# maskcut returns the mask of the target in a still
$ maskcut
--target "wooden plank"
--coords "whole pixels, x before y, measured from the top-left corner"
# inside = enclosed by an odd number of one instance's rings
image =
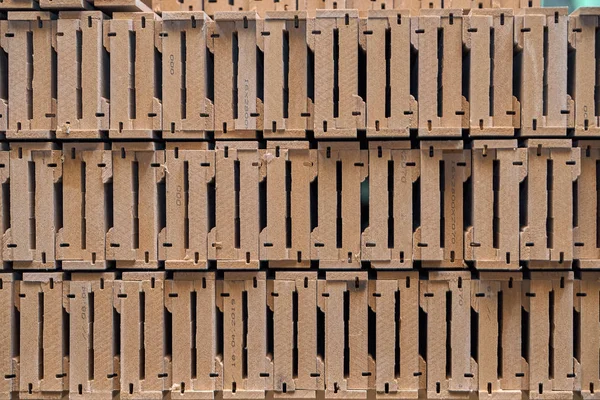
[[[62,204],[55,205],[62,208],[63,213],[62,226],[58,231],[56,237],[56,258],[61,261],[62,269],[106,269],[106,236],[108,228],[110,196],[109,183],[112,176],[112,153],[104,144],[96,143],[74,143],[63,145],[62,160],[63,175],[62,180]]]
[[[525,179],[527,172],[527,150],[523,148],[518,148],[516,140],[494,141],[473,141],[472,156],[472,171],[471,216],[472,226],[468,227],[465,236],[465,258],[474,261],[477,268],[484,269],[516,269],[520,267],[519,263],[520,205],[520,184]]]
[[[164,165],[164,152],[155,149],[154,143],[113,143],[112,153],[113,157],[113,226],[108,230],[106,253],[107,260],[116,260],[118,268],[138,268],[151,269],[158,268],[158,245],[157,240],[160,229],[159,222],[159,183],[165,174]]]
[[[109,67],[106,54],[102,44],[105,15],[98,11],[60,11],[57,26],[56,50],[58,71],[57,76],[57,121],[56,134],[58,138],[63,139],[75,138],[80,139],[93,139],[102,137],[102,131],[109,129],[109,105],[108,101],[109,83],[105,78]]]
[[[7,137],[13,139],[49,139],[53,137],[53,132],[56,128],[56,101],[52,88],[53,80],[56,76],[56,66],[53,60],[52,56],[56,43],[56,22],[50,12],[19,12],[13,11],[8,13],[8,19],[4,26],[3,35],[0,41],[1,46],[8,55],[8,94],[10,111],[6,133]]]
[[[269,260],[269,267],[309,267],[311,258],[311,210],[314,205],[311,199],[311,188],[317,174],[317,155],[315,150],[309,149],[308,143],[268,141],[264,158],[266,159],[267,225],[261,232],[260,237],[261,260]]]
[[[411,129],[416,129],[418,122],[418,113],[417,104],[410,92],[410,83],[411,69],[415,67],[411,61],[411,23],[409,10],[375,9],[369,11],[365,30],[361,31],[361,42],[364,42],[367,56],[367,118],[366,123],[367,137],[408,137]],[[377,4],[370,0],[365,3]]]
[[[312,259],[319,260],[320,268],[360,268],[361,232],[361,186],[367,175],[368,153],[360,149],[358,142],[319,142],[319,147],[317,153],[318,175],[318,226],[312,231]]]
[[[165,304],[167,309],[171,314],[174,328],[172,334],[172,377],[171,398],[180,399],[213,399],[215,395],[214,391],[222,389],[222,365],[217,353],[216,283],[214,273],[182,272],[176,272],[172,280],[167,280],[165,286]]]
[[[264,169],[261,154],[256,142],[219,142],[215,151],[216,175],[216,224],[209,234],[209,259],[217,259],[217,266],[221,269],[259,269],[259,186],[264,177]]]
[[[471,163],[470,150],[463,150],[462,141],[422,141],[420,150],[421,182],[420,186],[421,194],[420,206],[421,210],[421,226],[416,229],[414,236],[414,259],[423,261],[426,267],[464,267],[463,246],[463,209],[464,197],[463,184],[471,174]]]
[[[565,136],[567,128],[573,127],[573,120],[574,108],[570,97],[567,93],[567,58],[568,36],[567,24],[568,20],[567,8],[533,8],[524,10],[522,15],[515,16],[515,35],[518,46],[522,53],[520,88],[521,116],[521,135]]]
[[[69,316],[69,397],[75,399],[105,399],[112,396],[113,392],[119,389],[118,368],[118,350],[113,339],[117,331],[114,325],[114,295],[113,290],[116,285],[114,273],[73,273],[70,280],[63,283],[63,297],[64,307]]]
[[[573,204],[573,183],[580,174],[580,148],[571,148],[571,141],[567,139],[531,139],[527,141],[528,161],[527,211],[527,222],[521,233],[520,241],[521,249],[521,260],[529,261],[530,268],[564,268],[570,264],[573,258],[573,231],[572,226]]]
[[[413,187],[420,174],[420,152],[416,149],[410,149],[410,142],[378,142],[370,141],[369,146],[369,226],[365,228],[362,234],[362,247],[361,258],[370,261],[372,268],[412,268],[413,256]]]
[[[208,258],[207,238],[210,229],[209,222],[209,197],[215,193],[212,188],[214,184],[215,166],[214,152],[207,150],[206,143],[168,143],[165,152],[165,168],[167,172],[164,177],[166,188],[166,225],[159,234],[159,259],[165,260],[166,269],[208,268],[207,262]]]
[[[158,67],[155,62],[157,49],[155,45],[156,33],[160,28],[160,21],[156,14],[149,12],[140,12],[126,13],[118,12],[113,14],[112,19],[104,22],[104,46],[110,54],[110,113],[111,113],[109,134],[110,138],[153,138],[153,131],[161,129],[161,104],[157,96],[158,91],[156,75]]]
[[[170,362],[165,351],[165,321],[164,294],[165,276],[163,272],[126,272],[115,287],[115,306],[120,316],[120,329],[121,333],[120,344],[120,397],[126,399],[162,399],[165,392],[171,391],[171,371]]]
[[[58,224],[56,210],[60,209],[60,204],[57,204],[57,186],[62,174],[61,151],[55,149],[51,143],[15,143],[11,143],[10,160],[10,223],[3,235],[3,260],[8,261],[13,261],[13,267],[17,269],[55,269],[55,237]]]
[[[202,11],[195,12],[163,12],[162,17],[162,25],[159,44],[162,55],[162,84],[164,88],[174,88],[170,90],[163,90],[163,119],[162,123],[163,139],[185,139],[189,138],[202,139],[206,138],[206,131],[213,130],[213,108],[212,103],[208,98],[208,80],[207,71],[208,67],[207,50],[208,22],[212,20]]]

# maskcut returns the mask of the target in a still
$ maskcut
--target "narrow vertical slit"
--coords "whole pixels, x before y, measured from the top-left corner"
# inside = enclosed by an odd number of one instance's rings
[[[339,29],[335,28],[333,31],[333,68],[334,72],[333,79],[333,118],[339,117],[339,66],[340,68],[339,59]]]
[[[283,110],[283,118],[289,118],[289,60],[289,31],[284,29],[283,34],[282,54],[283,60]]]
[[[248,319],[248,292],[243,290],[242,295],[242,320],[243,324],[242,341],[242,378],[245,379],[248,377],[248,356],[247,351]]]
[[[293,372],[292,377],[297,380],[299,367],[298,352],[298,335],[299,331],[298,322],[298,314],[299,310],[298,297],[298,293],[295,289],[292,293],[292,311],[293,333],[293,343],[292,366]]]
[[[239,249],[241,247],[240,218],[240,160],[235,160],[233,165],[234,167],[234,190],[235,202],[234,225],[235,248]]]
[[[180,42],[181,64],[181,99],[180,103],[181,107],[181,119],[184,120],[187,118],[187,76],[186,78],[187,70],[186,68],[187,64],[187,40],[186,31],[182,30],[180,33]]]
[[[286,159],[285,164],[285,182],[286,204],[285,218],[286,230],[286,248],[292,248],[292,226],[291,209],[292,171],[292,162]]]
[[[452,292],[447,290],[446,295],[446,378],[452,378],[452,348],[451,343],[452,321]]]
[[[36,188],[37,184],[36,180],[35,161],[28,161],[29,188],[29,197],[30,201],[29,214],[29,237],[30,249],[37,249],[36,226]]]
[[[342,181],[343,177],[342,168],[342,161],[337,159],[336,164],[336,184],[337,200],[336,223],[336,248],[342,248],[343,244],[343,240],[342,233],[343,235],[342,224]]]
[[[600,116],[600,29],[596,27],[595,32],[595,49],[594,47],[595,54],[595,58],[594,75],[595,79],[594,92],[594,97],[595,111],[594,116]]]
[[[38,294],[38,356],[39,360],[38,373],[38,379],[43,381],[44,377],[44,363],[44,326],[45,322],[44,317],[45,306],[44,301],[44,292],[40,291]]]
[[[440,193],[440,247],[444,249],[445,243],[445,214],[444,210],[445,198],[444,200],[445,194],[445,164],[444,160],[439,160],[439,179],[440,187],[439,186]]]
[[[548,27],[544,25],[543,30],[543,96],[542,101],[543,111],[543,115],[546,116],[548,115],[548,64],[549,66],[548,51],[549,46],[548,39]]]
[[[489,116],[494,116],[494,71],[495,59],[494,61],[495,53],[495,28],[490,26],[490,60],[489,93]]]
[[[133,228],[132,227],[133,233],[132,240],[134,249],[139,249],[139,211],[138,207],[139,199],[139,165],[138,161],[131,161],[132,173],[132,193],[133,197],[132,202],[133,202],[132,206]]]
[[[437,117],[443,117],[443,68],[444,46],[444,30],[440,27],[437,31],[438,50],[437,57],[438,66],[437,75]]]
[[[189,208],[189,161],[183,161],[183,173],[184,207],[184,248],[189,250],[190,244],[190,231]]]
[[[554,340],[554,313],[555,297],[555,293],[553,289],[549,293],[549,329],[548,352],[548,366],[549,368],[548,373],[549,379],[554,379],[554,348],[553,344]]]
[[[233,32],[232,37],[232,57],[233,69],[232,82],[233,94],[232,92],[233,99],[232,103],[233,115],[234,120],[238,118],[238,81],[239,59],[238,34],[238,32]]]
[[[136,32],[132,30],[129,33],[129,51],[130,49],[129,58],[129,89],[130,93],[129,98],[129,119],[136,119],[136,59],[137,53]]]
[[[600,248],[600,160],[596,160],[596,248]]]
[[[495,159],[493,162],[493,218],[492,222],[493,228],[493,249],[499,249],[500,245],[500,215],[499,211],[500,201],[500,160]]]
[[[87,241],[86,233],[86,162],[81,161],[80,168],[80,177],[81,181],[80,185],[81,191],[81,249],[85,250]]]
[[[498,328],[497,349],[497,375],[500,380],[503,376],[503,345],[502,347],[503,337],[503,292],[504,291],[500,290],[497,295],[497,324]]]
[[[197,379],[197,348],[196,344],[197,340],[197,323],[198,325],[197,316],[197,292],[193,290],[190,294],[190,312],[191,334],[191,358],[190,356],[191,363],[190,367],[191,375],[191,379]]]
[[[34,68],[34,61],[33,63],[34,55],[33,34],[32,30],[27,32],[26,40],[27,74],[27,116],[28,120],[33,120],[33,90]]]
[[[390,118],[392,106],[391,101],[391,64],[392,46],[391,39],[392,37],[391,32],[391,28],[387,28],[385,31],[385,49],[386,71],[386,75],[385,98],[385,118]]]
[[[78,29],[76,32],[76,60],[77,72],[76,95],[77,117],[78,121],[83,118],[82,90],[82,31]]]
[[[547,242],[547,248],[552,249],[553,247],[553,204],[552,200],[553,184],[553,160],[548,158],[547,163],[547,220],[546,224]]]
[[[94,378],[94,359],[95,355],[94,348],[94,335],[95,313],[95,303],[94,292],[90,291],[88,294],[88,324],[89,328],[88,335],[88,380],[93,382]]]
[[[145,292],[140,291],[139,294],[139,335],[140,339],[139,348],[139,379],[144,381],[145,377],[145,317],[146,315]]]
[[[344,325],[344,361],[343,359],[344,367],[344,377],[348,377],[350,374],[350,357],[349,338],[350,334],[349,330],[350,308],[350,291],[346,290],[343,295]]]
[[[395,370],[394,368],[396,380],[400,377],[401,369],[401,350],[400,345],[401,311],[401,293],[399,289],[394,292],[395,298],[395,317],[394,321],[395,331]]]
[[[394,172],[394,160],[388,160],[388,248],[393,249],[395,243],[394,230],[394,179],[395,181]]]

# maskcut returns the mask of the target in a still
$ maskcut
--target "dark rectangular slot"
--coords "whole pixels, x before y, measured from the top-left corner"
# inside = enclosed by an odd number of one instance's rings
[[[45,379],[44,378],[45,373],[44,368],[44,322],[44,311],[45,307],[44,302],[44,292],[40,291],[38,294],[38,322],[39,320],[38,329],[38,345],[39,343],[38,352],[39,361],[38,372],[38,376],[39,380]]]
[[[145,314],[145,310],[146,306],[145,301],[145,292],[139,292],[139,330],[140,343],[139,344],[139,379],[144,381],[145,377]]]
[[[232,58],[233,68],[232,85],[233,83],[232,99],[233,119],[238,119],[238,79],[239,57],[238,36],[238,32],[233,32],[232,37]]]
[[[293,332],[293,346],[292,363],[293,373],[292,375],[295,380],[298,376],[298,369],[299,365],[298,354],[298,309],[298,293],[295,289],[292,293],[292,310]]]
[[[80,165],[80,176],[81,182],[80,180],[81,198],[81,248],[85,250],[86,248],[86,244],[87,240],[86,235],[86,162],[82,161]]]
[[[289,31],[284,29],[283,34],[282,47],[283,67],[283,118],[289,118],[289,64],[290,60],[289,55]]]
[[[317,354],[324,363],[326,359],[325,356],[325,314],[320,307],[316,307],[317,319]]]
[[[495,44],[495,31],[494,27],[490,27],[490,60],[489,93],[489,116],[494,116],[494,66]]]
[[[385,118],[391,118],[391,110],[392,106],[391,101],[391,57],[392,53],[391,36],[391,28],[387,28],[385,31],[385,49],[386,71],[386,75],[385,98]]]
[[[132,245],[134,249],[139,249],[139,212],[138,208],[139,198],[139,165],[138,161],[131,161],[132,173],[132,193],[133,197],[132,202],[132,212],[133,222],[132,220],[133,228]]]
[[[445,164],[444,160],[439,160],[439,171],[440,193],[440,247],[444,249],[445,241],[445,214],[444,210],[445,198],[444,200],[445,194]]]
[[[554,316],[555,294],[553,289],[549,293],[549,329],[548,352],[548,373],[549,379],[554,379],[554,348],[553,344],[554,340]]]
[[[443,68],[444,46],[444,32],[443,28],[438,28],[437,33],[437,41],[438,47],[437,60],[438,64],[437,79],[437,117],[443,117]]]
[[[547,221],[546,225],[547,237],[547,248],[552,249],[553,247],[553,217],[552,219],[553,211],[552,193],[553,191],[553,160],[548,158],[547,163]]]
[[[292,248],[292,225],[291,210],[292,178],[292,162],[286,159],[285,164],[285,180],[286,202],[286,212],[285,216],[286,232],[286,248]]]
[[[493,248],[498,249],[500,240],[500,215],[499,211],[500,201],[500,160],[493,160],[493,221],[492,219],[493,227]]]
[[[36,249],[36,206],[36,180],[35,161],[28,161],[29,192],[29,198],[30,202],[29,211],[29,245],[30,249]]]
[[[350,360],[349,337],[350,333],[349,329],[350,309],[350,291],[346,290],[343,297],[344,323],[344,376],[347,377],[350,375]]]
[[[187,64],[187,40],[186,31],[183,29],[180,33],[180,43],[181,65],[181,99],[180,103],[181,109],[181,118],[186,120],[187,116],[187,83],[186,85],[187,77],[186,78],[187,70],[186,68]]]
[[[529,314],[524,307],[521,307],[521,341],[522,339],[521,348],[521,354],[523,358],[527,361],[529,361]]]
[[[82,30],[76,30],[76,54],[77,76],[76,93],[77,119],[82,119],[83,115],[82,92]]]
[[[549,46],[548,39],[548,27],[544,25],[543,30],[543,96],[542,101],[543,111],[543,115],[546,116],[548,115],[548,64],[549,66],[548,51]]]
[[[242,320],[243,324],[242,343],[242,378],[244,379],[248,377],[248,361],[247,346],[248,324],[248,295],[247,291],[242,291]]]
[[[190,294],[190,312],[191,334],[191,366],[190,364],[191,378],[193,379],[197,379],[197,349],[196,345],[197,339],[197,292],[193,290]]]
[[[400,330],[401,306],[401,294],[399,289],[394,292],[395,300],[395,317],[394,321],[395,331],[395,370],[394,368],[396,378],[400,378],[401,368],[401,363],[400,334]]]
[[[189,213],[189,161],[183,161],[183,185],[184,213],[184,248],[189,249],[190,236]]]
[[[447,290],[446,295],[446,378],[452,378],[452,349],[451,342],[452,334],[451,336],[452,326],[452,292]]]
[[[503,333],[503,292],[502,290],[498,292],[497,303],[497,323],[498,327],[497,360],[497,375],[500,380],[503,376],[503,348],[502,344],[503,338],[502,331]]]
[[[393,249],[395,240],[394,233],[394,180],[395,182],[394,171],[395,169],[394,160],[388,160],[388,243],[387,245],[389,249]]]
[[[336,248],[342,248],[343,243],[342,208],[342,181],[343,177],[342,166],[342,161],[338,160],[336,163],[336,186],[337,200],[336,223]]]
[[[596,217],[596,248],[600,248],[600,228],[599,230],[600,224],[600,160],[596,160]]]
[[[33,119],[33,85],[34,69],[33,54],[34,50],[33,43],[33,34],[32,30],[27,32],[26,40],[27,72],[27,117],[29,120]]]
[[[5,232],[11,225],[11,212],[10,189],[10,183],[8,179],[6,182],[2,183],[2,201],[3,209],[2,228],[3,228],[2,232]]]
[[[600,70],[600,29],[596,28],[595,31],[595,49],[594,47],[595,55],[595,63],[594,67],[595,72],[594,74],[595,78],[594,95],[595,111],[594,116],[600,116],[600,74],[599,76]]]
[[[94,380],[94,335],[95,313],[95,303],[94,292],[88,292],[87,299],[88,297],[88,322],[89,326],[88,339],[88,347],[89,351],[88,358],[88,380]]]
[[[235,160],[233,164],[234,168],[234,189],[235,203],[234,224],[234,228],[235,248],[241,248],[240,237],[240,160]]]
[[[136,39],[136,32],[132,30],[129,33],[129,75],[129,119],[136,119],[136,69],[135,71],[136,61],[137,46]]]
[[[339,117],[339,70],[340,66],[339,61],[339,29],[336,27],[333,31],[333,70],[334,74],[333,79],[333,118]]]

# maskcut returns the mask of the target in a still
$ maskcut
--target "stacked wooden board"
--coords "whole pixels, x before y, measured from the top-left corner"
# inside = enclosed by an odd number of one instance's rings
[[[583,8],[568,15],[567,8],[544,8],[532,1],[311,0],[299,1],[0,0],[0,333],[0,397],[31,399],[262,399],[267,398],[402,399],[600,399],[600,361],[600,8]]]

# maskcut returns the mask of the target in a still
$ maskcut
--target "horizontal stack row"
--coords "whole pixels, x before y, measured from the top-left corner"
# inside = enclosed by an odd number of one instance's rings
[[[268,278],[264,272],[226,272],[218,277],[212,272],[178,272],[171,276],[163,272],[95,273],[48,273],[0,274],[0,322],[4,332],[0,347],[0,395],[5,399],[17,393],[22,399],[80,398],[85,399],[136,399],[212,399],[218,395],[225,399],[263,399],[268,394],[278,398],[324,398],[449,399],[490,398],[520,400],[524,395],[536,399],[598,399],[600,352],[600,273],[584,271],[579,278],[571,272],[534,272],[525,277],[519,272],[482,272],[477,278],[466,272],[434,272],[420,278],[418,272],[378,272],[375,277],[363,272],[278,272]]]
[[[64,144],[62,148],[46,143],[10,143],[10,149],[0,151],[2,258],[11,268],[28,270],[61,268],[65,270],[120,268],[206,269],[216,267],[220,269],[258,269],[265,260],[269,267],[358,269],[363,268],[465,268],[471,260],[477,269],[519,269],[522,261],[532,268],[569,269],[575,260],[579,268],[600,268],[599,228],[600,142],[581,140],[574,147],[570,139],[529,139],[519,148],[514,140],[472,142],[472,149],[464,149],[462,141],[420,141],[420,148],[411,148],[408,141],[369,142],[366,150],[357,142],[320,142],[315,150],[303,142],[266,142],[266,148],[258,148],[257,142],[218,142],[213,150],[204,143],[168,143],[165,150],[152,143],[84,143]]]
[[[39,9],[52,11],[97,9],[108,13],[118,11],[137,12],[137,11],[158,13],[186,11],[203,11],[211,17],[220,12],[254,11],[263,17],[267,12],[278,11],[305,11],[314,16],[317,10],[346,9],[355,9],[365,14],[368,10],[403,9],[409,9],[414,13],[418,13],[421,9],[444,8],[449,9],[508,8],[512,9],[533,8],[542,6],[540,0],[131,0],[3,0],[0,4],[0,11],[30,11]]]
[[[422,138],[455,137],[539,137],[596,136],[600,134],[599,8],[582,9],[568,16],[566,8],[530,8],[515,12],[511,9],[474,9],[463,16],[463,9],[426,9],[415,15],[409,10],[372,10],[363,18],[357,10],[319,10],[313,18],[303,11],[268,13],[264,19],[255,12],[217,12],[214,21],[203,12],[135,13],[114,12],[110,19],[100,11],[8,12],[0,27],[2,53],[0,59],[0,127],[8,139],[96,139],[100,138],[231,139],[306,139],[357,138],[361,130],[369,138],[409,137],[412,129]]]

